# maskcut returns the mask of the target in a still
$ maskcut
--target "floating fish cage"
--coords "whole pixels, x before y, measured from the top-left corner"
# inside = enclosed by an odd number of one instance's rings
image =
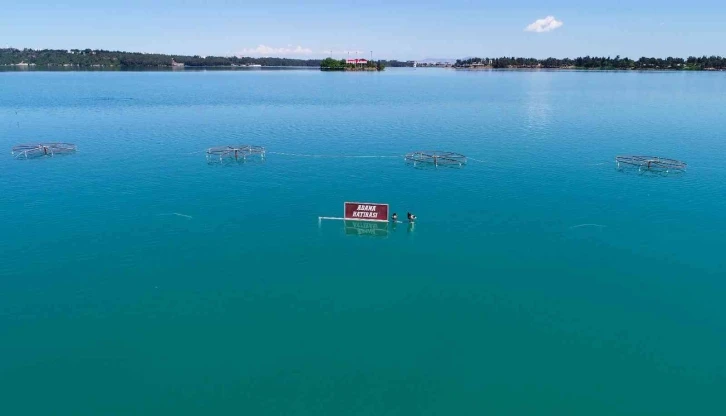
[[[617,168],[621,170],[628,168],[632,169],[636,169],[640,172],[663,173],[674,173],[685,172],[687,164],[684,162],[673,159],[662,158],[653,156],[642,156],[627,155],[623,156],[616,156],[615,160]]]
[[[16,159],[28,159],[42,157],[50,157],[58,155],[76,153],[76,145],[69,143],[40,143],[38,144],[22,144],[13,147],[11,153]]]
[[[447,167],[461,167],[465,165],[467,161],[467,157],[459,153],[439,151],[417,151],[405,155],[406,162],[414,165],[415,166],[432,166],[436,167],[440,166]]]
[[[207,161],[210,163],[243,162],[252,159],[256,159],[263,160],[265,156],[265,148],[260,146],[250,145],[227,145],[208,148],[206,152]]]

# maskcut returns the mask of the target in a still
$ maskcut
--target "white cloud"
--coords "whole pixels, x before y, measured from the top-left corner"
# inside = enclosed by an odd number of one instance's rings
[[[269,56],[295,55],[309,55],[313,53],[312,49],[299,46],[287,45],[287,47],[272,47],[262,44],[254,48],[245,48],[238,54],[242,55],[263,56],[271,57]]]
[[[332,56],[345,56],[349,55],[354,58],[357,54],[361,56],[368,54],[369,52],[358,50],[324,50],[319,52],[324,55],[329,57],[332,53]]]
[[[556,29],[562,26],[563,22],[558,20],[553,16],[548,16],[542,19],[538,19],[534,22],[526,27],[525,31],[535,32],[539,33],[548,32]]]

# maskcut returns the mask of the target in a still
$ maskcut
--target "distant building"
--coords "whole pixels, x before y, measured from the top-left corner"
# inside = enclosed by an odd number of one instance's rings
[[[186,65],[183,63],[177,63],[172,57],[172,67],[183,67]]]
[[[352,59],[348,58],[350,59],[346,59],[346,64],[356,64],[354,65],[360,64],[364,65],[368,63],[368,60],[364,59]]]
[[[419,67],[433,67],[444,68],[451,67],[453,64],[449,62],[443,61],[425,61],[421,62],[415,61],[411,63],[414,68]]]

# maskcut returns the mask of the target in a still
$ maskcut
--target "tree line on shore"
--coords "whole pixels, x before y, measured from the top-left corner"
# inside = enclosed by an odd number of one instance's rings
[[[343,70],[366,69],[382,71],[385,67],[385,64],[380,61],[368,61],[364,64],[355,64],[347,63],[345,59],[338,60],[331,58],[326,58],[320,62],[320,68],[323,70]]]
[[[49,49],[36,50],[32,49],[0,48],[0,66],[16,65],[21,63],[43,67],[93,67],[116,68],[159,68],[172,67],[173,61],[188,67],[227,67],[253,65],[285,67],[320,67],[325,62],[323,66],[335,69],[347,65],[344,60],[326,59],[306,59],[263,57],[238,57],[173,55],[86,49],[59,50]],[[495,68],[571,68],[594,69],[619,69],[700,70],[726,70],[726,57],[717,56],[652,58],[642,57],[637,60],[627,58],[595,57],[586,56],[575,58],[550,58],[544,59],[509,57],[491,58],[471,58],[457,60],[454,66],[459,67],[481,66]],[[380,60],[375,62],[383,67],[414,67],[414,61]]]
[[[469,58],[456,61],[454,67],[471,67],[482,66],[500,69],[501,68],[573,68],[596,69],[627,69],[644,70],[648,69],[671,70],[726,70],[726,57],[716,56],[710,56],[679,58],[670,57],[666,58],[652,58],[642,57],[637,60],[617,56],[613,58],[609,57],[594,57],[586,56],[584,57],[559,59],[555,58],[542,59],[509,57],[495,58]]]
[[[251,65],[286,67],[319,67],[324,60],[266,57],[238,57],[173,55],[85,49],[58,50],[48,49],[39,50],[28,49],[5,48],[0,50],[0,66],[24,64],[46,67],[103,67],[107,68],[172,67],[172,61],[188,67],[227,67]],[[392,66],[406,66],[404,62],[392,61],[380,61],[383,65]]]

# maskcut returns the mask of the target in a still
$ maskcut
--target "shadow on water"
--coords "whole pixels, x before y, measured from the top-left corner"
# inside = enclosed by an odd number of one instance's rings
[[[464,169],[466,165],[464,164],[438,164],[438,165],[431,163],[426,162],[422,162],[406,161],[405,164],[419,170],[447,170],[451,169],[455,170]]]
[[[615,167],[615,170],[625,175],[631,175],[647,177],[666,177],[673,176],[678,177],[683,175],[687,172],[680,170],[670,170],[650,169],[641,167],[625,166]]]
[[[265,163],[265,160],[261,158],[223,158],[217,158],[211,157],[206,159],[206,163],[211,166],[236,166],[249,164],[252,165],[260,165]]]
[[[389,231],[388,222],[357,221],[350,221],[346,220],[344,223],[344,231],[346,235],[366,236],[383,238],[388,237]]]

